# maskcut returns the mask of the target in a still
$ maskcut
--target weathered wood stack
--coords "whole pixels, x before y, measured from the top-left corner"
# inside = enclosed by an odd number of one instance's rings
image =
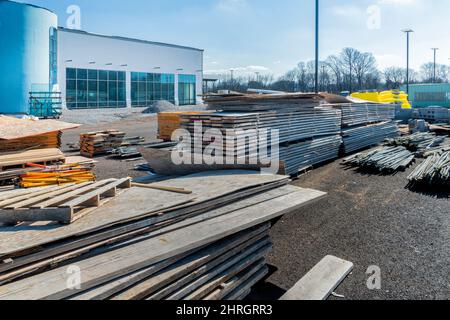
[[[253,285],[268,273],[264,257],[271,247],[268,233],[272,221],[286,213],[294,211],[325,196],[323,192],[286,185],[290,179],[284,176],[261,175],[257,172],[239,171],[226,171],[200,174],[159,182],[167,187],[191,190],[191,195],[133,186],[91,213],[69,225],[61,226],[46,223],[26,224],[0,228],[0,299],[119,299],[241,299],[246,296]]]
[[[105,131],[91,132],[80,135],[80,154],[86,157],[94,157],[94,156],[107,154],[109,152],[122,146],[125,137],[125,133],[120,131],[114,130],[107,130]]]
[[[338,157],[341,140],[341,111],[335,108],[320,106],[324,101],[321,96],[313,94],[298,94],[244,95],[234,94],[230,95],[211,95],[204,97],[209,109],[215,109],[222,111],[212,114],[182,115],[183,122],[182,127],[190,132],[192,137],[198,138],[199,132],[195,131],[196,124],[202,124],[202,133],[218,129],[224,137],[229,139],[223,143],[223,155],[235,156],[237,160],[244,158],[248,162],[260,153],[261,143],[260,135],[263,134],[268,144],[268,156],[279,160],[283,169],[282,174],[296,175],[303,168],[312,166]],[[191,139],[193,153],[204,153],[205,148],[216,140],[203,138],[200,149],[196,140]],[[277,131],[279,134],[279,140],[273,142],[271,134]],[[279,153],[272,147],[272,143],[279,145]],[[252,134],[254,139],[249,141]],[[328,151],[320,154],[324,150]]]
[[[17,167],[24,167],[27,163],[42,164],[48,164],[58,162],[64,162],[65,158],[64,154],[58,149],[32,149],[32,150],[7,153],[0,153],[0,171],[10,168]]]
[[[4,116],[0,116],[0,152],[7,152],[20,151],[34,148],[38,149],[53,148],[60,148],[61,144],[61,138],[62,130],[65,130],[75,128],[79,126],[78,124],[72,124],[54,120],[40,120],[18,119]]]
[[[174,111],[169,112],[162,112],[158,113],[157,117],[158,123],[158,139],[165,141],[171,141],[173,132],[180,128],[182,120],[180,115],[187,114],[185,115],[193,114],[191,115],[202,113],[200,112],[196,112]]]

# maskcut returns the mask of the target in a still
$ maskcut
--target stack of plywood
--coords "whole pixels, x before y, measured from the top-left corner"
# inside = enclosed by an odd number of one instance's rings
[[[15,152],[7,153],[0,153],[0,171],[12,167],[25,167],[28,163],[37,164],[45,164],[59,162],[64,162],[65,158],[64,154],[58,149],[31,149],[33,150]]]
[[[121,147],[125,137],[125,133],[115,130],[107,130],[105,131],[91,132],[80,135],[80,152],[82,156],[89,157],[93,157],[97,155],[103,155],[108,153],[117,148]]]
[[[41,120],[19,119],[4,116],[0,116],[0,153],[5,152],[18,151],[35,148],[41,149],[48,148],[60,148],[61,144],[61,135],[63,130],[71,129],[79,127],[81,125],[67,123],[55,120]]]
[[[173,132],[180,128],[182,120],[181,117],[183,115],[192,115],[201,113],[199,112],[162,112],[157,114],[158,124],[158,139],[165,141],[171,141]]]
[[[140,186],[133,186],[86,216],[68,225],[58,227],[53,224],[27,224],[0,228],[0,299],[71,299],[75,300],[104,299],[128,300],[135,299],[199,300],[228,299],[235,300],[245,298],[252,286],[266,275],[268,271],[264,257],[272,246],[268,234],[272,221],[284,214],[295,211],[323,197],[325,193],[287,185],[289,177],[272,175],[262,175],[257,172],[241,171],[224,171],[199,174],[158,182],[160,186],[190,190],[191,194],[169,192]],[[81,270],[81,277],[72,276]]]

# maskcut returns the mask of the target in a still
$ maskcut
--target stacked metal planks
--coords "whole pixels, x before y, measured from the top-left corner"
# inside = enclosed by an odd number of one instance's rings
[[[341,110],[327,106],[320,106],[324,99],[320,96],[313,94],[271,94],[267,95],[243,94],[232,94],[230,95],[208,95],[205,99],[209,109],[223,110],[217,113],[190,115],[183,115],[182,127],[188,131],[193,138],[190,142],[191,151],[195,154],[205,154],[205,149],[212,146],[216,150],[221,150],[220,156],[234,158],[240,163],[247,163],[251,165],[259,164],[261,150],[265,151],[265,145],[261,146],[260,141],[267,141],[267,156],[280,162],[284,169],[281,173],[294,175],[306,166],[311,166],[338,157],[341,140],[340,136],[342,119]],[[221,134],[226,141],[218,144],[216,138],[211,136],[215,133]],[[278,131],[278,140],[274,142],[272,134]],[[275,148],[273,144],[277,144],[279,151]]]
[[[342,132],[344,149],[345,155],[368,147],[377,145],[383,141],[388,138],[394,138],[399,136],[399,130],[397,124],[394,122],[381,122],[383,123],[372,124],[364,126],[359,126],[353,127],[343,128]]]
[[[178,194],[140,187],[132,187],[83,218],[64,226],[42,223],[27,224],[0,228],[0,299],[171,299],[232,299],[243,298],[253,285],[267,274],[264,256],[272,247],[268,233],[273,219],[303,207],[326,196],[323,192],[286,185],[290,179],[284,176],[261,175],[257,172],[239,171],[226,171],[198,174],[157,183],[161,185],[192,190],[192,194]],[[75,270],[81,272],[81,277],[72,282]]]
[[[293,143],[280,147],[280,152],[282,161],[282,165],[286,174],[290,175],[294,175],[301,171],[309,169],[315,165],[338,158],[342,141],[341,137],[337,135],[316,138],[314,139]]]
[[[348,127],[360,125],[364,125],[370,123],[389,121],[393,120],[395,117],[395,105],[389,104],[373,104],[351,103],[347,104],[339,104],[329,105],[342,111],[342,127]]]

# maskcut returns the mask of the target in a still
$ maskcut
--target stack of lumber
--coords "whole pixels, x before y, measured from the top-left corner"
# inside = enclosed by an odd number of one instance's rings
[[[294,93],[290,94],[284,93],[282,94],[227,94],[223,95],[219,94],[209,94],[204,96],[204,100],[210,110],[232,111],[230,112],[241,111],[244,109],[248,112],[257,111],[265,111],[290,108],[295,106],[308,107],[314,107],[324,102],[324,98],[318,94],[310,93]]]
[[[15,167],[19,166],[24,167],[29,163],[39,164],[43,164],[57,162],[64,162],[65,158],[64,154],[58,149],[35,149],[31,150],[25,151],[6,153],[0,153],[0,171],[1,171],[9,167]]]
[[[288,176],[262,175],[256,172],[240,171],[225,171],[199,174],[158,182],[168,187],[191,190],[190,194],[169,192],[148,188],[133,186],[94,211],[71,224],[58,227],[53,224],[31,224],[0,228],[0,299],[71,299],[75,300],[100,299],[188,299],[243,299],[248,293],[252,286],[268,273],[264,257],[272,247],[268,233],[272,222],[286,213],[296,211],[326,195],[322,192],[287,185]],[[81,277],[71,281],[76,270],[81,271]]]
[[[67,123],[55,120],[41,120],[19,119],[4,116],[0,116],[0,152],[6,152],[22,150],[34,148],[38,148],[42,149],[47,148],[60,148],[61,144],[61,135],[63,130],[71,129],[79,127],[81,125]]]
[[[232,113],[224,112],[220,113],[189,115],[182,115],[182,128],[187,129],[194,136],[194,127],[195,123],[201,123],[204,131],[212,129],[219,129],[223,135],[232,134],[237,139],[245,135],[244,130],[249,130],[274,129],[279,130],[280,136],[280,143],[291,142],[314,137],[318,137],[330,135],[339,135],[341,126],[341,112],[332,108],[320,107],[309,108],[301,107],[287,109],[255,113]]]
[[[339,104],[329,105],[342,111],[342,127],[348,127],[372,123],[388,121],[395,119],[395,105],[391,104],[378,104],[353,103],[349,104]]]
[[[186,112],[180,111],[176,112],[174,111],[172,112],[162,112],[158,113],[157,117],[158,123],[158,139],[165,141],[171,141],[173,132],[180,128],[182,119],[181,118],[182,115],[187,115],[191,114],[193,115],[201,112]]]
[[[207,132],[219,131],[227,141],[222,144],[222,155],[235,158],[236,162],[254,164],[257,157],[261,154],[260,149],[266,146],[259,144],[266,139],[268,144],[268,156],[280,161],[284,169],[283,174],[295,174],[306,166],[315,165],[338,156],[339,150],[342,117],[341,110],[327,106],[320,106],[324,101],[321,96],[313,94],[270,94],[266,95],[252,94],[231,94],[227,95],[209,95],[205,97],[209,109],[214,109],[223,111],[209,114],[182,115],[182,127],[190,132],[195,139],[191,139],[191,150],[196,154],[205,154],[204,150],[212,145],[217,149],[215,138],[208,139],[203,136]],[[279,134],[279,141],[272,141],[272,134],[277,130]],[[280,144],[279,153],[275,153],[271,143]],[[198,124],[202,125],[202,132],[198,132]],[[323,155],[317,153],[327,149]],[[199,143],[200,133],[203,138]],[[248,141],[252,135],[254,140]]]
[[[342,131],[344,151],[346,155],[347,154],[369,147],[374,146],[379,144],[388,138],[394,138],[399,136],[399,132],[397,124],[394,122],[383,122],[381,123],[373,124],[364,126],[360,126],[345,128]]]
[[[19,185],[23,188],[29,188],[49,186],[54,185],[75,184],[79,184],[90,181],[95,181],[95,176],[92,172],[93,165],[89,164],[85,165],[81,164],[73,164],[69,165],[65,165],[54,168],[43,168],[43,171],[37,172],[28,172],[20,176],[20,181]]]
[[[86,157],[93,157],[98,155],[102,155],[106,154],[110,152],[114,149],[121,147],[125,137],[125,133],[115,130],[107,130],[105,131],[91,132],[80,135],[80,154]]]

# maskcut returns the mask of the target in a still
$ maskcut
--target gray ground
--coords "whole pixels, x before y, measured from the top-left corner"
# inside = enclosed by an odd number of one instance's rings
[[[366,175],[342,168],[339,160],[314,170],[300,177],[294,184],[303,187],[318,189],[329,193],[327,198],[301,211],[287,215],[275,225],[272,231],[274,250],[269,257],[269,262],[278,269],[254,296],[261,298],[275,298],[293,285],[309,270],[326,255],[330,254],[352,261],[355,265],[354,271],[336,291],[347,299],[450,299],[450,200],[447,194],[427,194],[405,190],[407,172],[392,176]],[[117,129],[125,131],[128,136],[144,136],[150,141],[156,140],[157,125],[154,117],[143,117],[124,120],[118,122],[89,125],[65,133],[63,139],[64,143],[78,141],[79,133],[103,129]],[[96,172],[99,178],[131,176],[136,177],[144,174],[132,170],[134,166],[142,161],[128,163],[115,160],[109,160],[99,157]],[[364,273],[370,265],[380,266],[382,274],[382,290],[369,290],[365,284],[369,276]]]

